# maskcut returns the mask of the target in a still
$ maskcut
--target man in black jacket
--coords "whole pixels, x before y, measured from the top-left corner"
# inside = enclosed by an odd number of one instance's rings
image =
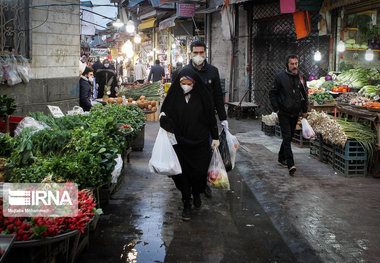
[[[227,117],[224,105],[224,98],[221,86],[219,73],[218,69],[214,66],[208,63],[205,58],[206,54],[206,47],[205,43],[199,40],[196,40],[191,43],[190,47],[192,59],[190,60],[189,64],[185,66],[190,68],[194,70],[198,73],[208,89],[211,92],[214,104],[220,121],[223,126],[228,126]],[[179,71],[175,70],[172,75],[173,81],[177,75]]]
[[[275,76],[274,85],[269,94],[270,99],[273,109],[278,115],[283,139],[278,158],[278,162],[283,166],[288,167],[290,176],[293,176],[296,170],[294,163],[293,155],[291,147],[291,143],[298,120],[301,111],[303,117],[307,117],[308,101],[308,90],[303,76],[299,73],[298,66],[298,55],[287,55],[286,66],[286,70],[279,73]]]
[[[150,74],[149,72],[148,78],[148,82],[152,79],[153,82],[160,81],[163,79],[161,78],[165,76],[165,72],[164,68],[160,65],[160,60],[156,59],[158,60],[155,60],[155,65],[151,67]]]
[[[79,103],[80,107],[82,107],[84,111],[88,111],[91,109],[92,105],[90,99],[92,93],[92,89],[90,83],[91,79],[93,82],[93,69],[88,67],[86,67],[80,79],[79,95],[80,95]]]

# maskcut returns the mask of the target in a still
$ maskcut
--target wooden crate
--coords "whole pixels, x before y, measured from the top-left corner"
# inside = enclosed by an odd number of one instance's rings
[[[159,114],[158,109],[156,112],[152,113],[146,114],[146,120],[148,121],[157,122],[159,119]]]

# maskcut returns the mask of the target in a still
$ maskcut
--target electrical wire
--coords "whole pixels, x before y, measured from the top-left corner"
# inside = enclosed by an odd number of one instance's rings
[[[23,29],[19,31],[30,31],[35,29],[43,25],[47,22],[49,15],[49,7],[48,5],[46,16],[46,18],[41,24],[30,29],[29,28],[27,29]]]

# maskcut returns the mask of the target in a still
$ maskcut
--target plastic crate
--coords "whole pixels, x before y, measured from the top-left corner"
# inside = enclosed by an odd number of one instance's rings
[[[334,169],[339,172],[348,177],[365,177],[367,174],[367,160],[365,159],[359,160],[361,159],[353,159],[345,158],[339,155],[335,155]]]
[[[264,125],[264,131],[265,135],[270,136],[274,136],[275,134],[275,126],[269,126],[265,124],[264,123],[265,127]]]
[[[321,161],[329,164],[332,166],[334,165],[335,159],[335,149],[336,147],[328,142],[322,140],[322,146],[321,148],[322,152],[321,157]]]
[[[264,128],[266,124],[263,122],[261,122],[261,131],[263,131],[264,133]]]
[[[277,123],[275,126],[275,136],[277,137],[282,138],[281,128]]]
[[[17,126],[24,118],[25,117],[9,116],[9,131],[12,136],[14,132],[14,131],[17,127]],[[5,121],[0,121],[0,132],[5,133],[6,131],[6,126]]]
[[[300,146],[301,147],[309,147],[310,145],[310,139],[305,139],[302,135],[302,130],[295,130],[294,135],[292,139],[292,142]]]
[[[322,161],[322,138],[320,134],[317,134],[314,138],[310,140],[310,155],[314,156],[315,157],[320,161]]]
[[[335,151],[336,155],[338,155],[346,159],[355,160],[367,160],[367,152],[365,148],[357,141],[353,140],[348,140],[344,148],[338,147],[336,147]]]

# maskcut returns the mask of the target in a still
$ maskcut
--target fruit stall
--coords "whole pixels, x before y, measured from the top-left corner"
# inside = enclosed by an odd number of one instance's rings
[[[38,112],[31,113],[20,121],[13,131],[14,137],[8,133],[0,135],[0,181],[16,183],[65,183],[69,188],[71,183],[76,183],[78,187],[78,204],[79,212],[76,217],[34,217],[16,218],[3,216],[2,201],[0,198],[0,233],[6,238],[13,235],[16,239],[4,253],[9,262],[73,262],[88,244],[91,232],[96,229],[101,210],[107,203],[111,194],[121,182],[120,176],[126,154],[132,141],[139,135],[145,124],[146,117],[143,111],[136,105],[109,104],[105,105],[98,104],[93,106],[90,112],[85,114],[69,115],[57,118]]]

